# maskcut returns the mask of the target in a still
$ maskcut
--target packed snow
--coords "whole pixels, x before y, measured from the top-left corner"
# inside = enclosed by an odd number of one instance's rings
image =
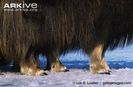
[[[111,69],[111,75],[103,75],[105,74],[99,75],[94,75],[89,72],[89,63],[88,61],[89,59],[86,54],[85,54],[81,51],[76,52],[71,52],[65,55],[62,55],[60,59],[61,59],[62,63],[70,70],[67,72],[62,72],[58,73],[47,71],[45,72],[49,74],[48,75],[42,76],[30,76],[22,75],[18,72],[2,72],[3,75],[0,75],[0,87],[133,87],[133,46],[130,46],[123,49],[120,48],[110,52],[111,51],[106,52],[106,60],[109,65]],[[45,57],[41,55],[40,54],[39,58],[41,62],[40,66],[43,68],[45,68],[46,62]]]

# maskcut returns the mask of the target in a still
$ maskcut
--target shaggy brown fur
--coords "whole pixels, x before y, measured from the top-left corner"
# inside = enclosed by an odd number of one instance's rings
[[[44,73],[38,66],[36,60],[36,56],[40,53],[44,53],[48,58],[48,67],[55,71],[62,71],[63,66],[58,59],[58,54],[64,53],[73,50],[77,50],[81,48],[89,55],[91,60],[90,69],[92,73],[109,73],[109,68],[104,59],[104,54],[107,49],[112,49],[118,46],[124,46],[130,44],[133,40],[133,10],[132,12],[133,4],[133,0],[37,0],[39,1],[33,0],[24,0],[26,2],[37,2],[39,6],[38,8],[38,12],[19,12],[21,11],[15,12],[11,12],[3,11],[2,5],[6,2],[12,2],[9,0],[0,0],[1,5],[0,16],[0,52],[4,59],[8,61],[12,60],[12,59],[16,60],[17,64],[20,64],[21,72],[25,74],[35,75],[39,75]],[[23,0],[15,0],[14,2],[22,2]]]

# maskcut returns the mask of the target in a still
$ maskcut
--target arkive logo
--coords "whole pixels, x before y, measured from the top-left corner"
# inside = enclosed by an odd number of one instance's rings
[[[4,9],[4,11],[37,11],[38,5],[37,3],[27,3],[23,1],[20,3],[4,3],[3,7]]]

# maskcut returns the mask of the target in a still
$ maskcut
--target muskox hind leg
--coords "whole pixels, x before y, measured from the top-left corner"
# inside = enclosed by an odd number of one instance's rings
[[[52,52],[51,52],[47,54],[46,53],[47,59],[47,64],[46,68],[47,70],[51,70],[53,72],[64,72],[69,70],[63,65],[59,59],[59,57],[58,52],[54,51]]]
[[[26,56],[26,58],[22,59],[20,63],[21,71],[22,74],[31,75],[45,75],[47,74],[43,71],[45,70],[40,69],[40,68],[36,59],[37,59],[37,55],[33,54],[35,53],[30,53],[32,54]]]
[[[104,55],[104,50],[103,52],[104,46],[102,45],[99,45],[95,46],[95,48],[91,51],[90,56],[90,71],[94,74],[110,74],[110,70],[109,67],[106,62],[103,53]]]

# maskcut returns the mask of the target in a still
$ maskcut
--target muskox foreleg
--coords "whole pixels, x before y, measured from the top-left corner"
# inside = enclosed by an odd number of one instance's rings
[[[97,45],[92,51],[90,54],[90,71],[95,74],[110,74],[109,66],[107,64],[103,55],[103,51],[104,47],[103,45]]]
[[[45,70],[40,69],[40,68],[36,59],[37,56],[33,53],[31,53],[31,54],[27,56],[27,57],[23,59],[23,57],[20,63],[21,71],[22,74],[31,75],[45,75],[47,74],[43,71]]]
[[[54,72],[63,72],[68,71],[67,68],[63,65],[59,59],[59,57],[58,52],[54,51],[52,52],[51,52],[46,55],[47,57],[47,64],[46,69],[49,70],[53,71]]]

